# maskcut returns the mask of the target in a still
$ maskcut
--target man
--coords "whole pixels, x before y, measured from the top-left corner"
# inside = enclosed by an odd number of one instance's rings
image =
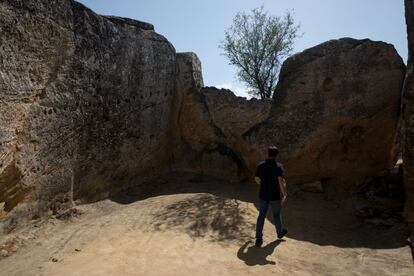
[[[276,228],[277,236],[280,240],[287,234],[287,230],[283,228],[281,217],[281,207],[285,204],[287,195],[286,188],[286,182],[283,176],[284,170],[282,164],[276,161],[276,158],[279,152],[278,148],[274,146],[268,147],[268,158],[264,161],[260,162],[257,168],[255,176],[255,182],[260,185],[260,209],[256,227],[256,246],[260,247],[263,242],[263,228],[269,204],[271,206],[273,213]]]

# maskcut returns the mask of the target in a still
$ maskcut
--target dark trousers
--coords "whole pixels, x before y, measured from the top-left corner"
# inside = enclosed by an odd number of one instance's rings
[[[256,230],[256,238],[258,239],[262,239],[263,235],[263,228],[269,205],[271,206],[274,218],[275,225],[276,229],[276,233],[279,235],[282,231],[283,229],[281,217],[281,201],[279,200],[272,201],[264,200],[260,199],[260,208],[259,215],[257,219]]]

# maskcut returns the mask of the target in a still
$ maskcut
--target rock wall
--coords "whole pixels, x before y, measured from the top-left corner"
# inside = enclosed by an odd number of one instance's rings
[[[414,1],[410,0],[405,0],[405,12],[407,28],[408,48],[407,72],[404,84],[403,95],[403,157],[404,175],[405,197],[405,218],[410,227],[411,233],[411,242],[414,246]]]
[[[239,156],[247,171],[246,175],[251,178],[258,162],[265,157],[268,145],[277,145],[281,151],[280,157],[286,168],[287,177],[291,183],[304,183],[318,181],[342,182],[347,185],[351,183],[357,184],[365,179],[374,177],[381,171],[391,166],[396,159],[396,145],[402,83],[404,78],[405,66],[393,46],[382,42],[346,38],[327,42],[309,49],[290,58],[283,64],[278,85],[272,102],[247,99],[235,96],[231,91],[203,87],[204,100],[214,125],[221,129],[225,137],[223,142]]]
[[[36,186],[41,183],[48,182],[48,174],[43,173],[43,166],[46,166],[47,160],[43,160],[46,151],[56,156],[50,158],[52,168],[57,154],[66,154],[60,151],[60,143],[52,143],[51,138],[54,134],[42,123],[46,120],[50,122],[50,126],[59,121],[56,119],[57,107],[49,105],[41,105],[40,100],[45,98],[47,88],[51,88],[59,77],[64,69],[68,67],[75,48],[72,20],[72,12],[71,3],[67,1],[57,1],[49,5],[48,1],[1,1],[0,6],[0,25],[2,30],[0,40],[0,89],[1,93],[0,110],[0,201],[3,206],[3,216],[11,211],[19,204],[20,209],[33,207],[29,204],[25,206],[19,203],[27,201],[32,202],[36,200],[36,193],[42,194],[40,190],[36,192]],[[48,146],[39,143],[38,135],[44,137],[50,141]]]
[[[396,144],[400,111],[400,99],[405,70],[405,65],[393,46],[382,42],[346,38],[327,42],[304,51],[286,60],[282,67],[279,81],[273,101],[248,100],[234,95],[231,91],[212,88],[194,89],[191,97],[187,96],[184,102],[184,110],[180,124],[184,132],[185,140],[191,149],[185,152],[193,152],[198,157],[205,148],[215,148],[218,143],[231,150],[232,154],[237,157],[233,161],[246,170],[244,174],[232,169],[229,162],[225,164],[219,162],[220,156],[205,165],[211,175],[220,176],[243,175],[247,178],[251,178],[258,162],[266,156],[266,150],[269,145],[277,145],[281,150],[280,159],[285,164],[287,176],[291,183],[304,183],[318,181],[342,182],[346,185],[360,183],[366,179],[374,177],[380,172],[392,166],[396,159]],[[193,117],[197,111],[204,114]],[[195,159],[187,165],[197,163]],[[190,128],[193,132],[185,134]]]
[[[288,178],[295,182],[310,182],[319,180],[338,179],[360,180],[366,177],[371,177],[391,165],[395,159],[394,150],[399,117],[401,89],[404,77],[405,66],[393,46],[382,42],[346,38],[327,42],[295,55],[285,61],[282,67],[270,114],[266,121],[253,127],[243,135],[250,151],[242,154],[249,159],[249,165],[252,169],[263,155],[267,145],[276,144],[281,150],[280,157],[286,166]]]
[[[0,2],[0,24],[2,31],[0,47],[0,89],[1,93],[0,110],[0,202],[4,205],[3,216],[9,213],[8,218],[2,225],[5,232],[14,227],[20,220],[39,216],[51,210],[55,212],[70,205],[73,200],[92,200],[99,199],[117,191],[130,184],[137,175],[158,171],[168,163],[171,155],[168,137],[170,128],[172,102],[175,97],[176,55],[173,46],[163,37],[154,32],[152,25],[127,19],[99,16],[80,4],[70,0],[48,1],[13,1]]]
[[[237,97],[232,91],[224,89],[218,89],[214,87],[206,87],[201,90],[204,96],[213,121],[224,133],[230,143],[240,137],[253,126],[262,122],[268,118],[272,102],[271,100],[259,100],[254,98],[247,100],[243,97]]]
[[[177,77],[177,91],[179,106],[177,109],[177,118],[178,140],[176,140],[174,164],[173,165],[175,170],[189,170],[208,175],[226,179],[234,182],[241,181],[247,177],[247,171],[241,157],[233,149],[229,143],[228,137],[214,120],[206,96],[202,91],[203,84],[202,79],[201,64],[196,55],[192,53],[183,53],[177,55],[178,72]]]

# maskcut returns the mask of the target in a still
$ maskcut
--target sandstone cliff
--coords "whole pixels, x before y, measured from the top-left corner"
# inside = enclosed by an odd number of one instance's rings
[[[170,158],[168,137],[170,126],[171,103],[175,96],[176,55],[173,46],[163,37],[155,33],[151,25],[136,21],[110,17],[99,16],[79,3],[67,0],[51,1],[13,1],[0,2],[1,49],[0,78],[1,101],[0,106],[0,157],[0,200],[4,205],[4,213],[12,212],[4,224],[5,230],[10,229],[21,219],[41,216],[51,210],[55,212],[70,205],[73,200],[92,200],[102,198],[125,187],[139,174],[148,174],[165,166]]]

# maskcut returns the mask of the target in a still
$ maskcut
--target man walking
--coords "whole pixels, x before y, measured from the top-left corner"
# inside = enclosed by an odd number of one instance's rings
[[[286,182],[283,176],[284,170],[282,164],[276,161],[276,158],[279,152],[278,148],[274,146],[268,147],[268,158],[260,163],[257,168],[255,176],[255,182],[260,185],[260,209],[256,227],[256,246],[260,247],[263,242],[263,229],[266,216],[269,205],[271,206],[274,218],[276,228],[277,236],[279,239],[284,237],[288,231],[283,228],[281,217],[281,209],[286,201],[287,194],[286,191]]]

